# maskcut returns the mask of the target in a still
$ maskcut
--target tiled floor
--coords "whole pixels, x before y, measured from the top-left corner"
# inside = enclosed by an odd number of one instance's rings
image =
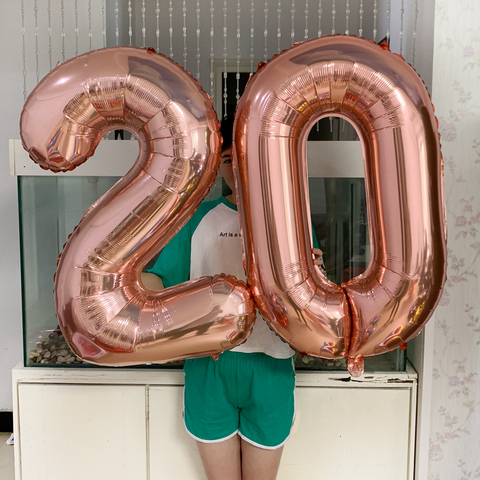
[[[5,441],[6,442],[10,435],[10,433],[0,433],[0,480],[14,480],[14,449],[13,445],[6,445]]]

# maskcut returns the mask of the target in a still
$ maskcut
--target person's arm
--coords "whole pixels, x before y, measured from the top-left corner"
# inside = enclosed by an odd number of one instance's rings
[[[159,291],[164,289],[165,288],[162,281],[160,277],[154,274],[155,273],[142,272],[141,275],[141,280],[144,286],[148,289],[154,291]]]

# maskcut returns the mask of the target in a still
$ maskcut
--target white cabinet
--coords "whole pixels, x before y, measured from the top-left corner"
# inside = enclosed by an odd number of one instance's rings
[[[306,478],[315,478],[345,480],[404,480],[412,478],[409,473],[411,430],[411,388],[384,388],[324,388],[298,387],[296,393],[297,414],[291,437],[286,445],[278,479],[283,480]]]
[[[85,480],[138,480],[205,479],[195,442],[185,431],[182,418],[183,400],[183,372],[174,370],[25,368],[19,365],[13,371],[16,480]],[[286,445],[278,479],[315,478],[342,480],[413,480],[413,464],[417,375],[409,365],[407,372],[366,374],[359,379],[352,379],[345,372],[315,372],[297,373],[296,418],[291,436]]]
[[[15,442],[21,452],[21,476],[16,478],[43,480],[56,479],[80,480],[91,479],[114,479],[118,480],[147,479],[145,386],[42,384],[27,384],[23,383],[18,385],[18,405],[20,416],[21,428]]]
[[[183,386],[149,386],[149,416],[150,438],[149,445],[150,467],[150,480],[187,479],[199,479],[206,480],[201,461],[197,451],[195,440],[188,435],[184,426],[182,414],[183,406]]]

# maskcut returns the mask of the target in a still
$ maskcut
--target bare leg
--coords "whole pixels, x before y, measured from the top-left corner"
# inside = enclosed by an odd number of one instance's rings
[[[197,441],[197,445],[208,480],[242,480],[241,469],[240,444],[240,436],[234,435],[233,437],[222,442],[214,443],[203,443]]]
[[[241,438],[242,464],[242,480],[276,480],[278,470],[283,450],[283,446],[273,450],[264,449],[257,447],[242,439]]]

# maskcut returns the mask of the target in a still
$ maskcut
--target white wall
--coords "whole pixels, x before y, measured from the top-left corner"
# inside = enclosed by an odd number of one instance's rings
[[[19,138],[19,106],[23,104],[22,82],[22,57],[20,29],[21,29],[19,2],[2,2],[2,12],[0,16],[0,30],[1,34],[0,63],[1,107],[0,128],[0,263],[1,267],[0,284],[0,296],[2,307],[0,311],[0,410],[12,410],[11,379],[11,369],[22,359],[21,329],[22,331],[19,241],[17,203],[17,193],[16,178],[9,175],[9,161],[8,138]]]
[[[479,301],[480,281],[480,246],[478,229],[480,225],[480,196],[478,188],[480,181],[480,4],[477,0],[437,0],[435,8],[435,30],[433,84],[433,101],[440,124],[442,151],[445,162],[445,182],[448,234],[448,260],[447,281],[441,302],[435,313],[434,332],[433,391],[431,409],[429,480],[475,479],[480,477],[480,308]]]
[[[19,225],[17,197],[17,178],[9,174],[9,139],[19,138],[19,119],[24,101],[23,92],[22,27],[20,1],[13,2],[1,2],[0,27],[0,84],[1,88],[0,147],[0,297],[2,304],[0,311],[0,410],[12,410],[11,369],[22,360],[22,315],[20,269]],[[34,34],[33,1],[27,0],[25,4],[26,30],[27,94],[33,89],[36,83],[36,70]],[[53,38],[52,47],[53,65],[62,60],[60,34],[61,26],[59,1],[52,0],[52,25],[56,34]],[[40,56],[39,73],[41,78],[49,71],[48,38],[45,27],[39,36],[39,46]],[[72,10],[73,1],[66,0],[65,7],[67,21],[65,27],[70,36],[66,38],[66,51],[72,55],[75,50],[75,43],[71,33],[74,29]],[[93,2],[93,28],[97,32],[101,32],[101,2]],[[47,25],[46,1],[38,1],[38,19],[43,25]],[[84,33],[88,27],[88,19],[85,9],[79,11],[79,21]],[[89,48],[88,36],[83,35],[79,45],[80,54]],[[100,33],[93,38],[93,48],[99,48],[104,44]]]

